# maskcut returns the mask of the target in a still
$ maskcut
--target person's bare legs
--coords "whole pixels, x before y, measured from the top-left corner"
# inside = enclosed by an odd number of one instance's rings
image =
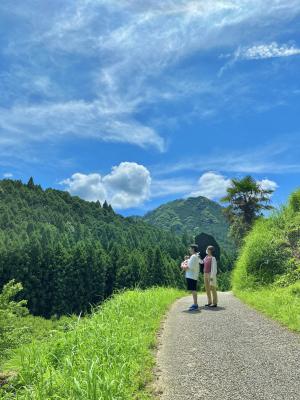
[[[205,288],[208,300],[208,304],[211,304],[212,303],[211,292],[210,278],[210,274],[205,272],[204,277]]]
[[[192,291],[192,295],[193,299],[195,305],[198,305],[197,296],[197,291]]]

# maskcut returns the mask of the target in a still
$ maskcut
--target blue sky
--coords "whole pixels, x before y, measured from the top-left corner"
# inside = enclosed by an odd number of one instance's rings
[[[200,1],[184,0],[144,1],[130,0],[25,0],[1,0],[0,9],[0,176],[26,181],[31,176],[44,187],[52,187],[67,190],[88,200],[107,200],[119,211],[125,214],[140,214],[166,201],[191,195],[204,195],[217,200],[224,194],[231,178],[251,174],[265,187],[276,189],[273,198],[275,206],[285,202],[290,192],[300,186],[300,128],[299,124],[300,92],[300,0],[232,0]]]

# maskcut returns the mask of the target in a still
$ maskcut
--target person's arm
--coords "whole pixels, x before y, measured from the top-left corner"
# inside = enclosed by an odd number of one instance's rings
[[[215,257],[212,258],[211,272],[210,276],[212,280],[217,274],[217,261]]]

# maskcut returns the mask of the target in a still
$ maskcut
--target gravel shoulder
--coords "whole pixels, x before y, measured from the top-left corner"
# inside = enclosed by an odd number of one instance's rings
[[[235,400],[259,399],[264,400],[300,400],[300,336],[291,332],[242,303],[229,292],[219,294],[219,307],[215,309],[206,309],[202,306],[199,312],[186,312],[191,302],[190,297],[182,298],[175,303],[168,314],[160,340],[160,344],[157,356],[157,368],[158,374],[156,386],[157,397],[163,400],[190,400],[194,399]],[[200,296],[199,304],[205,304],[205,296]]]

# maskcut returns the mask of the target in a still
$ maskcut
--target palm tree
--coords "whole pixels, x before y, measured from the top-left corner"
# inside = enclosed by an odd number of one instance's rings
[[[263,189],[259,183],[251,176],[247,176],[241,179],[232,179],[231,185],[227,190],[227,195],[221,199],[222,202],[230,204],[225,209],[225,213],[231,224],[231,232],[233,237],[240,243],[241,236],[244,236],[252,226],[255,220],[263,215],[263,210],[269,210],[273,208],[270,204],[270,199],[274,190],[268,189]]]

